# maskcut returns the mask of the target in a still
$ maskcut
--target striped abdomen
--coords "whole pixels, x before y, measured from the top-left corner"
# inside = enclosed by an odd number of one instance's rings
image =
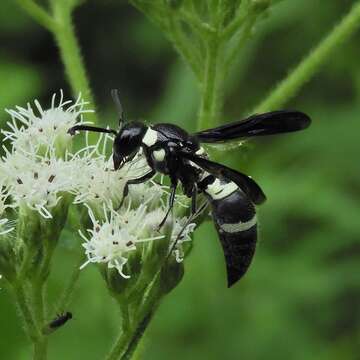
[[[248,197],[235,183],[228,181],[221,181],[211,176],[207,182],[208,182],[204,191],[210,201],[212,208],[212,215],[224,253],[227,269],[228,287],[230,287],[242,277],[246,272],[251,262],[256,249],[257,233],[257,227],[255,207]]]

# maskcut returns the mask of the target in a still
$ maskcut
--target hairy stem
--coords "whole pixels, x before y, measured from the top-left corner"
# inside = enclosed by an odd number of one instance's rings
[[[148,286],[143,295],[142,302],[139,304],[136,303],[135,311],[129,312],[128,303],[119,303],[122,311],[122,319],[123,319],[121,331],[111,351],[106,360],[121,360],[130,359],[132,355],[136,350],[139,343],[145,332],[160,301],[161,295],[159,292],[159,276],[160,272],[158,272]]]
[[[43,336],[39,330],[39,324],[36,319],[36,316],[34,316],[30,306],[30,302],[28,301],[24,287],[17,282],[13,287],[13,291],[15,296],[16,302],[24,322],[25,329],[27,334],[29,338],[33,344],[33,360],[45,360],[47,357],[47,339]]]
[[[35,279],[32,285],[32,300],[34,316],[37,327],[40,333],[36,339],[33,343],[33,360],[43,360],[47,359],[47,350],[48,342],[46,337],[41,333],[41,329],[43,328],[44,324],[45,316],[44,293],[44,283],[39,279]]]
[[[143,336],[145,331],[150,323],[153,313],[151,310],[150,312],[146,314],[144,318],[140,321],[130,340],[127,348],[125,352],[121,357],[121,360],[130,360],[135,352],[139,343]]]
[[[64,1],[51,1],[53,14],[48,13],[45,9],[32,0],[16,0],[19,6],[38,23],[52,33],[58,45],[61,58],[63,62],[68,79],[74,96],[77,97],[80,92],[83,95],[84,99],[89,102],[95,107],[95,103],[86,73],[85,66],[82,58],[79,44],[77,39],[72,21],[72,12],[75,6],[72,2]],[[97,117],[95,113],[88,113],[87,118],[97,124]]]
[[[248,16],[241,29],[240,33],[235,35],[235,42],[233,38],[235,44],[231,47],[227,54],[226,59],[224,66],[224,72],[227,76],[231,69],[231,67],[234,63],[238,55],[241,51],[249,38],[251,34],[251,31],[257,19],[257,12]]]
[[[44,284],[39,281],[35,279],[33,284],[32,285],[32,300],[34,310],[34,314],[36,322],[38,325],[39,329],[43,329],[42,328],[44,324],[44,316],[45,318],[44,309]]]
[[[201,88],[201,102],[198,121],[198,130],[203,129],[215,125],[221,108],[220,101],[220,81],[218,73],[219,49],[219,45],[215,34],[212,39],[208,43],[205,62],[204,76]]]
[[[127,346],[128,340],[129,335],[126,333],[121,329],[119,335],[106,359],[107,360],[119,360],[122,353],[123,353]]]
[[[119,301],[118,302],[121,312],[121,327],[120,332],[110,352],[106,358],[106,360],[116,360],[120,359],[121,355],[127,348],[132,331],[131,326],[131,322],[129,308],[127,302]]]
[[[78,260],[77,261],[74,268],[69,281],[63,292],[57,305],[57,313],[61,313],[65,310],[66,310],[70,303],[71,302],[71,298],[73,294],[80,275],[80,267],[84,261],[85,257],[85,253],[81,253]]]
[[[293,97],[294,97],[305,83],[309,81],[325,62],[331,59],[331,52],[338,48],[342,44],[357,30],[360,24],[360,2],[356,2],[350,11],[338,25],[334,29],[291,73],[288,77],[281,82],[276,87],[265,100],[255,107],[253,113],[260,113],[280,108]]]
[[[41,337],[34,343],[33,352],[33,360],[46,360],[47,358],[47,340],[45,337]]]
[[[25,329],[28,336],[32,342],[36,342],[41,335],[38,329],[30,307],[29,301],[28,300],[23,286],[18,283],[13,286],[13,292],[15,296],[16,303],[18,307],[24,322]]]
[[[53,9],[54,17],[57,23],[56,31],[52,32],[58,45],[62,61],[65,67],[65,71],[74,94],[76,97],[80,92],[85,100],[90,102],[91,104],[95,104],[88,79],[86,73],[85,67],[81,53],[80,48],[72,21],[72,13],[70,8],[65,5],[63,1],[55,1],[53,4]],[[87,118],[97,124],[97,118],[95,113],[88,113]]]
[[[190,37],[184,30],[179,16],[174,13],[170,7],[165,5],[161,6],[155,2],[146,3],[140,0],[130,0],[130,3],[139,10],[143,12],[147,17],[159,26],[159,27],[172,43],[174,47],[183,58],[199,81],[201,77],[201,68],[200,63],[201,53],[197,42],[196,42],[194,37]],[[195,16],[186,12],[182,12],[181,15],[187,19],[195,28],[196,31],[201,33],[209,31],[208,27],[204,24]]]
[[[25,11],[38,23],[45,28],[52,32],[56,31],[56,24],[53,18],[40,6],[33,1],[31,0],[16,0],[16,1],[21,8]]]
[[[173,16],[170,16],[169,19],[169,32],[168,30],[169,37],[173,43],[175,48],[188,64],[193,72],[197,79],[200,80],[201,74],[201,68],[199,65],[199,59],[201,55],[198,48],[192,45],[182,30],[180,25],[173,19]]]
[[[120,360],[130,359],[132,355],[135,351],[144,333],[150,322],[153,313],[155,308],[154,306],[150,306],[144,315],[140,316],[140,319],[136,322],[133,329],[129,328],[125,330],[123,325],[118,337],[109,354],[106,358],[106,360]]]

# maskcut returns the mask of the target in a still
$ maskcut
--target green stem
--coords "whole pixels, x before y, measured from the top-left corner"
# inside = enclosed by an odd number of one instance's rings
[[[50,265],[54,249],[54,247],[51,243],[51,241],[55,239],[49,239],[50,233],[49,235],[42,238],[42,258],[37,270],[38,274],[37,277],[39,278],[37,279],[40,284],[40,282],[45,283],[47,278],[50,271]]]
[[[44,337],[43,337],[34,343],[33,352],[33,360],[46,360],[47,358],[47,339]]]
[[[197,79],[200,80],[201,76],[201,68],[200,63],[201,55],[200,46],[194,46],[189,37],[183,31],[179,22],[172,13],[171,10],[168,15],[168,24],[166,33],[167,33],[175,48],[184,59],[190,67]],[[192,42],[197,42],[194,38]]]
[[[125,352],[121,357],[121,360],[130,360],[132,357],[139,343],[143,336],[145,331],[150,323],[153,313],[152,311],[147,314],[146,315],[139,324],[131,339]]]
[[[248,6],[242,6],[242,7],[239,13],[235,18],[230,24],[226,26],[221,35],[224,40],[228,40],[236,34],[241,28],[243,24],[247,18],[249,14],[248,13],[249,11]]]
[[[197,38],[186,33],[182,27],[181,20],[177,14],[168,6],[162,6],[155,2],[145,2],[137,0],[130,0],[130,3],[140,11],[142,12],[158,26],[169,39],[175,48],[189,66],[199,81],[201,78],[201,67],[200,62],[202,54],[201,53],[201,46]],[[198,18],[194,14],[183,11],[180,14],[183,20],[187,21],[197,33],[208,33],[214,30],[209,25],[204,23]]]
[[[193,28],[200,37],[210,35],[210,34],[215,32],[215,30],[211,25],[207,23],[202,21],[199,17],[192,12],[188,11],[183,8],[179,9],[179,13],[184,20],[185,21]]]
[[[121,355],[127,347],[127,345],[129,341],[129,334],[124,332],[123,332],[122,328],[119,335],[106,359],[107,360],[119,360]]]
[[[71,17],[72,11],[75,5],[70,2],[64,1],[52,1],[53,12],[53,16],[49,14],[46,10],[32,0],[16,0],[20,7],[37,22],[52,33],[58,45],[60,53],[73,94],[76,98],[80,92],[85,99],[95,108],[95,103],[86,73],[84,63],[81,54],[79,44],[76,37]],[[97,117],[95,113],[87,113],[87,119],[97,124]]]
[[[61,313],[65,310],[66,310],[70,303],[72,295],[73,294],[80,275],[80,266],[83,264],[85,257],[84,253],[81,253],[77,262],[74,268],[69,281],[61,296],[57,306],[57,313]]]
[[[45,313],[44,302],[44,285],[40,280],[36,279],[33,279],[34,283],[32,285],[32,296],[34,312],[36,322],[38,325],[39,329],[43,329],[42,328],[44,324]]]
[[[131,322],[129,308],[128,303],[127,305],[126,303],[121,305],[122,317],[122,327],[124,332],[128,332],[131,331]]]
[[[16,1],[22,9],[28,13],[34,20],[42,26],[49,30],[49,31],[54,32],[56,28],[56,24],[53,18],[40,6],[33,1],[31,0],[16,0]]]
[[[13,286],[13,290],[18,308],[19,308],[22,318],[23,318],[26,332],[29,338],[33,344],[33,360],[45,360],[47,357],[47,339],[40,333],[39,329],[39,325],[36,320],[32,313],[29,302],[27,299],[26,293],[23,286],[18,283]]]
[[[17,283],[13,287],[13,292],[15,296],[16,303],[23,318],[26,332],[31,341],[35,343],[41,335],[37,327],[35,320],[31,311],[29,303],[27,299],[25,291],[22,285]]]
[[[132,355],[135,351],[139,342],[143,336],[152,318],[153,313],[156,307],[153,303],[151,306],[146,306],[146,311],[141,313],[140,320],[136,324],[133,330],[129,329],[125,330],[123,326],[119,335],[112,349],[109,354],[106,358],[106,360],[126,360],[130,359]]]
[[[331,59],[331,52],[338,48],[342,44],[357,30],[360,24],[360,2],[357,2],[350,11],[344,18],[324,40],[299,64],[295,70],[275,88],[267,98],[256,107],[252,113],[260,113],[280,108],[293,97],[294,97],[304,84],[309,81],[312,77],[321,67],[325,62]]]
[[[203,81],[201,91],[201,102],[198,121],[198,129],[203,129],[215,125],[220,112],[221,105],[220,92],[220,80],[218,74],[219,48],[218,40],[216,34],[210,39],[208,40]]]
[[[89,102],[94,106],[95,104],[87,76],[78,41],[76,37],[74,27],[72,21],[71,7],[66,6],[66,2],[62,1],[53,1],[53,9],[54,17],[57,23],[56,29],[53,34],[58,45],[60,53],[70,85],[75,96],[81,93],[85,100]],[[87,119],[97,124],[97,117],[95,113],[87,113]]]
[[[242,27],[241,32],[235,35],[234,39],[232,39],[233,44],[228,51],[226,55],[226,60],[224,64],[224,72],[227,76],[229,74],[231,67],[234,63],[238,55],[248,40],[251,34],[253,27],[256,22],[257,18],[258,18],[257,13],[252,13],[254,14],[249,14]]]
[[[39,332],[43,328],[44,324],[45,313],[44,300],[44,285],[40,279],[35,279],[32,285],[32,301],[35,319]],[[46,337],[41,333],[40,334],[33,343],[33,360],[43,360],[47,359],[47,350],[48,342]]]
[[[161,295],[159,292],[159,276],[160,272],[158,272],[148,286],[147,290],[143,294],[143,300],[140,306],[136,306],[136,311],[131,313],[133,318],[132,321],[129,317],[128,304],[120,303],[123,319],[121,332],[116,341],[111,351],[106,360],[120,360],[130,359],[132,355],[135,351],[146,329],[149,324],[156,309],[160,301]]]
[[[19,284],[22,283],[26,276],[33,257],[34,256],[34,252],[30,250],[33,250],[28,246],[24,246],[23,249],[24,253],[23,257],[18,274],[17,279],[17,280]]]
[[[120,359],[121,354],[125,351],[128,346],[131,336],[132,332],[130,315],[129,308],[127,301],[123,301],[117,300],[121,311],[121,317],[122,317],[120,334],[119,335],[106,359],[107,360],[116,360]]]

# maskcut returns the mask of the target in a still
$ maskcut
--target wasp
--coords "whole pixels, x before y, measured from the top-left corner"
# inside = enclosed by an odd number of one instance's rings
[[[145,156],[150,169],[146,174],[138,178],[128,181],[124,189],[124,199],[127,194],[129,185],[143,183],[159,173],[169,176],[170,184],[169,208],[159,227],[164,224],[173,207],[177,188],[180,182],[184,194],[192,199],[191,212],[193,216],[196,212],[197,194],[203,193],[211,207],[211,213],[223,251],[226,264],[228,288],[236,283],[247,271],[254,255],[257,241],[257,222],[255,206],[263,203],[266,199],[265,194],[257,183],[250,177],[239,171],[210,160],[202,144],[215,144],[261,136],[298,131],[307,128],[311,122],[310,116],[298,111],[286,110],[276,111],[253,115],[243,120],[233,122],[217,127],[190,134],[185,130],[177,125],[166,123],[161,123],[150,125],[137,121],[125,121],[117,90],[112,90],[112,95],[120,115],[119,130],[108,129],[84,125],[78,125],[70,128],[68,132],[72,135],[81,130],[115,134],[113,145],[113,162],[115,170],[119,169],[126,163],[132,160],[141,150]]]

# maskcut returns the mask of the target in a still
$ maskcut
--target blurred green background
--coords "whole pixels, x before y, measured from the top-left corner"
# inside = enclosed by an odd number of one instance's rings
[[[142,344],[144,359],[325,359],[360,359],[360,147],[360,33],[337,50],[317,75],[287,107],[301,110],[311,115],[314,123],[306,132],[261,139],[230,155],[222,155],[223,162],[252,175],[262,186],[268,197],[267,203],[259,208],[260,236],[256,257],[246,277],[232,289],[227,289],[223,258],[213,225],[209,221],[196,232],[193,252],[186,262],[186,276],[180,285],[163,302]],[[199,99],[194,79],[158,29],[124,1],[106,0],[90,0],[75,13],[75,22],[103,124],[115,125],[116,117],[108,90],[115,87],[121,89],[122,99],[129,117],[177,123],[189,130],[194,130]],[[259,24],[253,37],[241,54],[236,67],[236,74],[228,85],[228,92],[223,121],[238,119],[252,109],[269,91],[311,48],[317,44],[354,2],[349,0],[286,0],[272,10],[270,16]],[[37,25],[10,0],[2,0],[0,6],[0,122],[3,127],[8,118],[3,108],[23,105],[37,97],[44,105],[50,103],[51,94],[61,88],[71,96],[52,36]],[[55,360],[85,358],[89,360],[101,359],[108,350],[118,329],[118,313],[95,267],[88,266],[84,271],[71,310],[76,318],[52,336],[50,346],[50,358]],[[30,347],[20,327],[11,295],[0,291],[0,359],[29,359]],[[55,299],[76,261],[71,249],[78,240],[72,239],[68,230],[56,257],[55,267],[49,285]]]

